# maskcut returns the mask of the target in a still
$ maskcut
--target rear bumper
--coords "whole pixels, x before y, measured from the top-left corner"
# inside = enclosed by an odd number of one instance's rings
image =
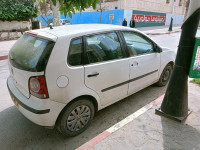
[[[35,123],[42,126],[55,126],[56,121],[58,116],[63,108],[64,108],[66,104],[56,102],[49,99],[39,99],[33,96],[32,95],[29,99],[24,96],[16,87],[13,82],[13,81],[12,77],[9,77],[7,81],[7,84],[9,92],[13,101],[21,113],[30,120]]]
[[[34,109],[21,102],[12,92],[9,87],[8,85],[8,88],[10,95],[13,100],[13,101],[17,101],[15,103],[16,105],[16,103],[21,106],[25,109],[33,113],[38,114],[45,114],[50,112],[50,109],[40,110]]]

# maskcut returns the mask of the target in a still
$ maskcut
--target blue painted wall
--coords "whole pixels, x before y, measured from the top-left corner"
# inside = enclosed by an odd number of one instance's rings
[[[33,19],[41,21],[41,23],[44,27],[45,26],[49,25],[45,22],[48,21],[48,19],[53,19],[53,15],[46,15],[48,16],[44,15],[41,15],[36,18]],[[45,21],[45,20],[46,20],[47,21]]]
[[[166,23],[160,23],[142,22],[136,22],[136,28],[138,27],[157,26],[167,25],[169,18],[171,18],[169,14],[153,12],[142,11],[132,10],[127,10],[121,9],[123,10],[113,10],[103,11],[102,14],[102,24],[110,24],[109,16],[110,14],[114,14],[114,19],[112,22],[112,24],[119,25],[121,25],[124,18],[126,18],[129,26],[130,19],[132,18],[132,14],[154,15],[161,16],[166,16],[167,18]],[[86,23],[94,24],[98,24],[100,20],[100,16],[101,12],[99,11],[95,11],[91,12],[84,12],[80,13],[80,12],[77,13],[72,15],[72,19],[68,16],[67,15],[66,19],[71,21],[72,24],[88,24]],[[175,17],[174,23],[178,20],[177,24],[181,24],[183,19],[183,15],[176,15],[176,19]],[[37,20],[41,21],[41,22],[43,26],[47,26],[47,24],[41,16],[36,17],[38,18],[34,18]],[[43,15],[42,16],[46,19],[45,20],[51,19],[54,17],[51,15],[47,16]],[[61,15],[61,19],[65,19],[65,15]]]
[[[90,23],[91,24],[95,24],[100,22],[100,16],[101,12],[99,11],[95,11],[93,12],[79,12],[75,14],[72,15],[72,17],[71,19],[68,15],[66,18],[67,20],[71,21],[72,24],[86,24]],[[101,23],[104,24],[110,24],[109,16],[110,14],[114,14],[114,21],[113,19],[112,24],[119,25],[121,25],[124,17],[124,10],[110,10],[108,11],[103,11],[102,14],[102,19]],[[39,17],[35,18],[36,20],[40,20],[42,25],[44,26],[48,25],[47,24],[41,16],[37,16]],[[42,16],[46,19],[45,20],[51,19],[54,17],[51,15],[46,17],[45,15]],[[61,19],[65,19],[65,16],[63,15],[61,15]]]
[[[172,16],[173,18],[173,24],[177,24],[181,25],[183,23],[184,19],[184,15],[168,14],[166,14],[166,20],[165,25],[170,25],[171,19]]]

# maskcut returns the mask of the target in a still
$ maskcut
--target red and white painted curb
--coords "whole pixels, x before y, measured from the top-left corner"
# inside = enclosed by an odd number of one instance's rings
[[[3,60],[8,59],[8,55],[2,55],[1,57],[0,55],[0,60]]]
[[[155,100],[148,104],[143,107],[134,113],[130,115],[124,119],[108,129],[95,137],[89,141],[78,148],[75,150],[87,150],[91,148],[95,145],[97,144],[114,132],[121,128],[138,117],[143,114],[154,106],[158,105],[163,99],[164,97],[164,95],[161,96]]]
[[[162,33],[154,33],[148,32],[150,33],[146,32],[147,35],[157,35],[170,34],[181,32],[182,31],[177,30],[177,31],[166,32]]]

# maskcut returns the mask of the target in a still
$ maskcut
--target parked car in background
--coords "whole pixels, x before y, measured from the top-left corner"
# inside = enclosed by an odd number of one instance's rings
[[[85,130],[91,122],[96,112],[150,85],[155,83],[159,86],[165,86],[170,78],[175,58],[175,52],[169,49],[162,47],[157,44],[149,37],[143,33],[135,29],[113,25],[86,24],[80,25],[54,27],[53,29],[48,28],[31,31],[27,31],[15,44],[9,52],[9,65],[10,75],[7,81],[8,89],[13,101],[21,113],[33,122],[41,126],[52,127],[56,126],[57,130],[67,136],[74,136],[79,134]]]
[[[61,25],[71,25],[72,24],[69,20],[63,19],[61,19]]]

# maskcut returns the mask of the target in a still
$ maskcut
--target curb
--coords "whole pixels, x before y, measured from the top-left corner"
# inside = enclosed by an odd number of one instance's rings
[[[170,32],[160,33],[145,33],[148,35],[158,35],[171,34],[180,32],[182,31],[174,31]]]
[[[158,105],[163,99],[164,97],[164,95],[161,96],[155,100],[148,104],[143,107],[134,113],[130,115],[121,121],[111,127],[105,131],[101,133],[92,139],[76,149],[77,150],[87,150],[91,148],[103,140],[116,131],[124,126],[138,117],[143,114],[154,106]]]
[[[0,60],[3,60],[8,59],[8,55],[2,55],[1,57],[0,55]]]

